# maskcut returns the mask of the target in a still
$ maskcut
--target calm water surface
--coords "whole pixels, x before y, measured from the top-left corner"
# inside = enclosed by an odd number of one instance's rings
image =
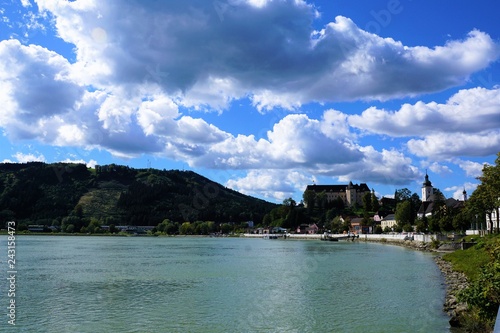
[[[8,326],[5,314],[0,325],[0,332],[299,332],[449,332],[448,318],[442,312],[444,297],[443,279],[430,254],[376,243],[214,238],[197,238],[17,236],[17,324],[14,330]],[[8,306],[6,279],[2,278],[0,289],[3,310]],[[2,273],[6,277],[6,237],[1,236]]]

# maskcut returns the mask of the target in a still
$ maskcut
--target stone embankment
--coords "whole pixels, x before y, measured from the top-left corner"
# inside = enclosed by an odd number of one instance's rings
[[[450,317],[450,324],[453,328],[459,326],[460,316],[467,311],[467,304],[457,301],[457,294],[468,286],[468,282],[466,276],[462,273],[454,271],[451,264],[440,256],[436,256],[434,260],[444,276],[446,285],[446,296],[444,306],[444,310]]]
[[[409,248],[416,250],[425,251],[430,251],[431,247],[429,243],[422,242],[420,241],[404,240],[403,238],[399,239],[389,239],[385,238],[381,237],[383,238],[367,238],[369,239],[362,238],[358,239],[361,241],[365,241],[389,244],[401,246]]]

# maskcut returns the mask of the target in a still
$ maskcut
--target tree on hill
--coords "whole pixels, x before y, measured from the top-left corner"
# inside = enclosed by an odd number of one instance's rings
[[[326,207],[327,203],[327,196],[325,191],[322,191],[316,194],[316,204],[320,210],[324,209]]]
[[[378,198],[376,196],[374,191],[372,191],[372,197],[371,195],[372,205],[372,209],[375,213],[376,212],[379,210],[380,206]]]
[[[310,190],[306,190],[303,194],[303,201],[304,203],[307,207],[309,211],[312,211],[316,203],[316,194],[314,191]]]
[[[372,193],[368,192],[364,194],[362,198],[363,206],[365,213],[372,211]]]
[[[214,221],[218,223],[254,221],[255,225],[261,223],[263,216],[274,208],[275,204],[236,192],[191,171],[143,169],[134,169],[126,166],[112,165],[96,166],[95,170],[87,168],[84,164],[57,163],[51,164],[39,162],[20,164],[0,164],[0,223],[15,220],[19,229],[31,224],[58,225],[64,231],[77,232],[102,231],[92,219],[97,219],[99,225],[157,225],[166,219],[177,222]]]

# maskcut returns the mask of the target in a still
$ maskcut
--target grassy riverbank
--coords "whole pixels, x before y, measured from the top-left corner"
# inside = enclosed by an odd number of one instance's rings
[[[458,292],[457,297],[458,301],[466,302],[468,306],[467,311],[461,314],[459,321],[461,326],[468,332],[492,332],[500,302],[500,235],[490,235],[476,240],[477,244],[469,249],[456,251],[444,255],[442,258],[451,263],[454,271],[461,272],[465,274],[469,283],[468,287],[462,291]]]

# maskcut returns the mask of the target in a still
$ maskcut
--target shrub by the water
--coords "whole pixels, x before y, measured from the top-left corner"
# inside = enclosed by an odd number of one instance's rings
[[[467,276],[469,280],[469,287],[463,290],[458,296],[459,300],[467,303],[469,309],[468,313],[464,315],[461,321],[462,326],[469,332],[483,332],[492,331],[500,304],[500,236],[496,235],[486,237],[482,239],[473,247],[467,250],[454,252],[446,255],[445,259],[451,261],[455,270],[464,272]]]

